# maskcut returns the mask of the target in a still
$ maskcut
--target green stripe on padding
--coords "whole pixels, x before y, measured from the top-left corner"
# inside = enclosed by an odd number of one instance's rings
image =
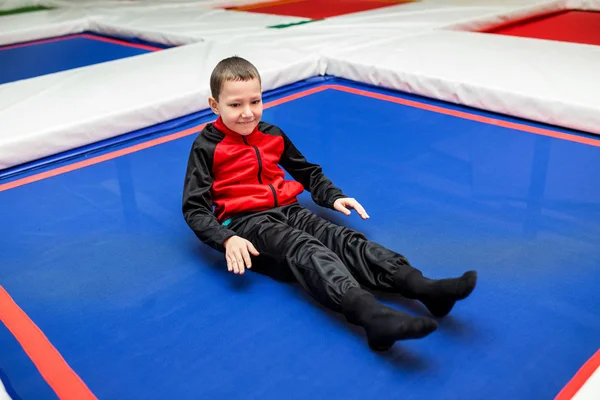
[[[0,10],[0,16],[2,16],[18,14],[37,11],[50,10],[54,8],[52,7],[38,6],[33,6],[29,7],[26,7],[8,10]]]
[[[314,20],[308,20],[297,22],[286,24],[275,25],[271,26],[267,26],[267,28],[276,29],[288,28],[289,27],[301,25],[313,22],[321,21],[324,19],[316,19]]]

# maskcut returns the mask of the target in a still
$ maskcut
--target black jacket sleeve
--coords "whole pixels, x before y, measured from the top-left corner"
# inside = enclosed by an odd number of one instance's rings
[[[212,166],[215,144],[210,143],[206,138],[199,136],[194,143],[189,156],[184,184],[182,210],[186,222],[200,240],[214,249],[223,253],[226,251],[222,243],[236,233],[220,224],[213,213],[211,191],[213,181]]]
[[[320,206],[329,208],[333,208],[333,204],[337,199],[347,197],[340,188],[336,187],[328,177],[323,172],[321,166],[307,161],[305,157],[295,146],[286,134],[277,128],[284,141],[284,151],[280,160],[281,165],[293,178],[304,186],[306,190],[310,192],[314,202]]]

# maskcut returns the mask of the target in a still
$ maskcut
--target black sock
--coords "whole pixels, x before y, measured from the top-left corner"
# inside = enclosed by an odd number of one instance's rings
[[[461,300],[469,296],[474,289],[477,281],[477,275],[476,271],[469,271],[465,273],[460,277],[436,280],[423,277],[422,272],[411,267],[402,267],[402,269],[396,273],[394,281],[401,293],[404,297],[420,300],[429,310],[435,317],[442,317],[448,314],[452,309],[456,301]]]
[[[374,350],[381,351],[388,350],[398,340],[422,338],[437,329],[437,322],[429,318],[421,317],[414,317],[379,303],[372,294],[359,288],[352,288],[342,299],[342,309],[349,323],[364,327],[369,346]]]

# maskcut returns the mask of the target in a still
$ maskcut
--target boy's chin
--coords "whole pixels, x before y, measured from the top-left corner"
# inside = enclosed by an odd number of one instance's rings
[[[236,127],[235,131],[239,134],[245,136],[249,135],[254,131],[255,125],[256,124],[252,124],[252,125],[240,127]]]

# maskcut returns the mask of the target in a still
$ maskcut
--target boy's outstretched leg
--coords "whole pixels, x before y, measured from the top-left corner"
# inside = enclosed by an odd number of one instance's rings
[[[341,310],[348,322],[364,328],[370,348],[377,351],[386,351],[398,340],[416,339],[424,337],[436,330],[438,326],[435,320],[423,317],[414,317],[379,303],[372,294],[358,287],[355,287],[347,291],[342,298]]]
[[[361,289],[358,283],[338,256],[315,238],[307,233],[289,226],[285,222],[285,216],[274,210],[248,217],[242,217],[234,221],[230,226],[238,235],[250,241],[261,255],[253,265],[252,270],[269,275],[276,275],[277,268],[289,268],[298,282],[312,297],[331,310],[342,313],[349,322],[364,328],[370,347],[379,351],[389,349],[396,341],[423,337],[437,329],[437,322],[431,318],[415,317],[386,306],[376,300],[373,295]]]
[[[334,224],[316,215],[309,210],[299,206],[294,206],[290,211],[290,224],[296,228],[302,230],[315,237],[327,247],[337,254],[358,281],[366,287],[382,291],[398,293],[405,297],[421,301],[435,317],[443,317],[451,311],[457,301],[465,299],[474,289],[477,281],[477,273],[473,271],[466,272],[460,277],[436,280],[424,277],[421,271],[413,267],[405,257],[375,242],[369,240],[362,234],[346,227]]]

